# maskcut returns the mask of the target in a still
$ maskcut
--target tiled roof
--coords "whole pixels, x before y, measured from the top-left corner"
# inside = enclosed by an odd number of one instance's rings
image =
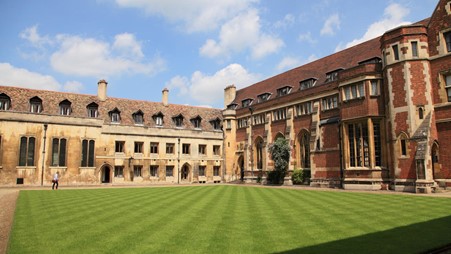
[[[11,106],[9,110],[14,112],[29,112],[30,105],[29,100],[35,96],[39,97],[42,101],[43,110],[41,114],[52,115],[59,115],[59,103],[66,99],[71,102],[72,113],[68,117],[87,118],[87,106],[93,102],[98,105],[99,114],[98,118],[103,119],[105,124],[110,124],[110,119],[109,112],[117,108],[120,112],[121,120],[120,125],[135,125],[132,115],[140,110],[144,113],[144,126],[153,127],[156,125],[152,117],[160,112],[164,115],[163,123],[163,127],[170,128],[175,128],[172,118],[180,114],[184,116],[183,128],[190,129],[195,129],[190,120],[198,116],[202,118],[201,125],[201,129],[210,131],[215,130],[209,121],[218,119],[222,119],[222,113],[220,109],[171,104],[165,106],[160,102],[155,102],[115,98],[107,98],[106,101],[101,101],[97,95],[88,95],[60,92],[12,87],[4,86],[0,86],[0,94],[4,93],[11,98]]]
[[[317,82],[315,86],[319,86],[326,83],[326,73],[340,69],[340,68],[347,69],[358,65],[358,63],[375,57],[381,58],[380,41],[379,43],[380,37],[379,37],[363,43],[333,54],[296,68],[272,77],[242,89],[238,90],[234,101],[240,109],[242,100],[249,98],[254,99],[253,105],[257,102],[257,96],[263,93],[272,93],[271,99],[275,99],[277,96],[277,89],[287,86],[293,86],[292,93],[299,90],[300,82],[310,78],[316,78]]]

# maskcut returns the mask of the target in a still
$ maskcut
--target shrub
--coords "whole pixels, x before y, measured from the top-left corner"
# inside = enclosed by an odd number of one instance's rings
[[[284,179],[285,173],[280,171],[275,170],[273,171],[269,171],[267,175],[267,182],[271,184],[282,184]]]
[[[303,184],[306,180],[310,178],[310,170],[306,170],[298,169],[299,170],[294,170],[292,176],[292,180],[293,184]]]

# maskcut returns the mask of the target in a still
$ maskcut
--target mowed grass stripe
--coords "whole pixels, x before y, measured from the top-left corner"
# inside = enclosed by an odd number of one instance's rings
[[[451,199],[445,199],[404,195],[380,195],[361,193],[298,190],[241,186],[187,186],[154,188],[42,191],[21,191],[17,205],[15,219],[8,253],[229,253],[274,253],[286,251],[296,253],[416,253],[451,242]]]

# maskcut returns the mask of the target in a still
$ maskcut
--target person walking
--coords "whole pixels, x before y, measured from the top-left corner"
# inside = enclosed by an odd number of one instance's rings
[[[55,188],[55,186],[57,190],[58,188],[59,182],[58,184],[59,178],[59,172],[56,172],[53,177],[52,183],[53,181],[52,190],[56,189]]]

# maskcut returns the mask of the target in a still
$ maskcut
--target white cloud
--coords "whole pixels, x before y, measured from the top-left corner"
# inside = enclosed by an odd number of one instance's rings
[[[301,62],[298,58],[292,57],[284,57],[279,63],[276,68],[277,68],[278,71],[283,71],[288,70],[295,67],[300,65],[301,63]]]
[[[246,9],[252,4],[259,0],[217,0],[213,1],[209,0],[192,0],[188,1],[170,0],[116,0],[116,4],[121,7],[135,8],[144,10],[148,14],[161,16],[172,22],[181,22],[184,24],[185,30],[189,32],[206,31],[217,28],[222,22],[235,16],[242,11]]]
[[[274,36],[261,32],[260,18],[256,9],[250,9],[250,10],[237,16],[222,26],[221,29],[218,42],[212,39],[207,40],[205,44],[200,49],[200,54],[204,56],[212,58],[217,57],[230,57],[231,54],[241,52],[246,49],[251,50],[252,57],[257,59],[278,51],[285,44],[282,40]]]
[[[66,74],[82,76],[89,76],[99,78],[105,78],[112,75],[119,75],[123,73],[138,73],[151,75],[164,70],[165,66],[164,60],[158,57],[151,62],[146,62],[142,60],[143,56],[140,45],[131,34],[118,34],[115,38],[112,46],[107,42],[98,40],[93,38],[83,38],[78,36],[64,35],[58,35],[57,40],[60,46],[58,50],[51,55],[51,65],[57,71]]]
[[[168,87],[179,89],[179,95],[187,96],[202,104],[212,104],[223,100],[223,92],[225,87],[234,83],[238,89],[252,84],[260,80],[261,76],[249,72],[239,64],[231,64],[226,67],[218,71],[212,75],[208,75],[198,71],[193,73],[190,79],[183,77],[177,76],[171,79],[166,85]]]
[[[311,32],[306,32],[308,33],[301,34],[298,36],[298,40],[301,42],[307,42],[311,44],[314,44],[318,42],[312,38]]]
[[[39,74],[41,73],[32,72],[22,68],[18,68],[13,66],[8,63],[0,63],[0,85],[5,86],[12,86],[25,88],[29,88],[49,90],[60,90],[61,86],[52,76]]]
[[[41,48],[46,45],[51,44],[53,43],[51,39],[47,36],[43,36],[39,35],[38,31],[38,25],[34,25],[34,26],[27,28],[19,34],[20,38],[24,39],[30,42],[34,47]]]
[[[348,43],[343,47],[342,43],[337,46],[336,51],[342,50],[342,49],[351,47],[374,38],[380,36],[387,31],[396,27],[409,24],[411,22],[404,21],[404,18],[409,14],[410,10],[402,5],[395,3],[391,3],[384,11],[384,15],[382,19],[370,25],[364,35],[360,38],[354,40]]]
[[[84,88],[83,84],[77,81],[69,81],[64,84],[64,91],[69,92],[76,93],[80,93]]]
[[[334,35],[335,33],[335,29],[340,29],[340,18],[338,14],[333,14],[326,20],[323,27],[320,32],[321,35]]]
[[[289,27],[295,23],[295,17],[291,14],[286,14],[282,20],[277,21],[274,25],[275,28],[278,29],[285,29]]]

